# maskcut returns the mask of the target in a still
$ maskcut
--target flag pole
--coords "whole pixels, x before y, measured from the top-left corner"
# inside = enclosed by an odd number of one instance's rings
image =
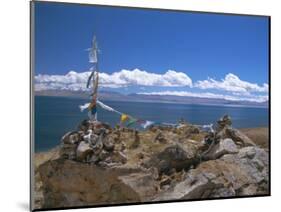
[[[96,38],[96,36],[94,36],[92,42],[92,47],[88,49],[89,53],[89,63],[93,63],[92,69],[93,69],[91,74],[88,79],[87,86],[88,88],[91,78],[93,81],[93,89],[91,102],[88,109],[89,109],[88,115],[90,120],[95,121],[97,121],[97,103],[98,87],[99,79],[98,60],[98,48]]]

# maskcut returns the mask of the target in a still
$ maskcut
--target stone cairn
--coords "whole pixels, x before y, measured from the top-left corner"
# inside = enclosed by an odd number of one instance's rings
[[[205,152],[204,150],[200,155],[201,159],[206,160],[214,159],[219,157],[219,155],[226,152],[227,153],[235,152],[237,151],[235,147],[237,146],[237,147],[241,148],[249,146],[255,146],[254,142],[244,134],[237,129],[232,128],[232,122],[230,116],[226,115],[224,116],[218,120],[214,131],[212,131],[207,134],[204,139],[204,144],[206,144],[202,147],[205,148]]]
[[[66,159],[87,163],[92,163],[97,164],[103,166],[109,166],[118,164],[122,164],[126,163],[127,159],[125,155],[120,151],[115,150],[115,146],[116,138],[118,138],[118,134],[120,135],[119,129],[117,128],[114,133],[115,137],[109,136],[112,131],[112,129],[109,125],[96,121],[85,120],[78,126],[78,130],[66,133],[61,140],[60,157]]]
[[[63,158],[85,163],[93,163],[102,166],[108,167],[125,164],[127,161],[126,153],[125,155],[126,148],[121,140],[121,133],[128,132],[133,133],[134,142],[127,148],[132,149],[137,149],[141,144],[138,131],[128,128],[121,128],[117,126],[113,129],[107,124],[96,121],[84,120],[78,127],[77,131],[68,132],[63,136],[61,140],[60,157]],[[215,159],[226,153],[238,152],[236,146],[239,148],[255,145],[251,139],[237,129],[233,129],[231,119],[227,114],[217,121],[215,128],[207,133],[201,146],[193,157],[198,159],[198,161]],[[164,133],[164,131],[176,133],[178,136],[183,133],[181,131],[185,129],[184,134],[184,138],[188,138],[192,135],[202,133],[198,127],[184,123],[177,127],[155,126],[148,129],[157,135],[150,141],[166,145],[170,142]]]

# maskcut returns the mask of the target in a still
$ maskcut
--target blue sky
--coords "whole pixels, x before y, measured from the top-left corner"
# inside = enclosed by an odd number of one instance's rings
[[[66,76],[71,70],[75,71],[66,80],[88,70],[90,66],[86,49],[90,47],[93,34],[97,36],[99,47],[101,51],[99,59],[101,72],[105,73],[104,82],[111,76],[117,80],[136,76],[151,76],[141,72],[156,74],[155,81],[147,84],[129,79],[129,86],[105,86],[105,88],[126,92],[134,92],[142,90],[149,92],[180,91],[200,93],[212,92],[218,94],[239,96],[240,88],[228,88],[234,83],[235,87],[243,86],[245,95],[267,95],[266,88],[268,81],[268,18],[264,17],[225,15],[199,13],[151,10],[91,6],[35,2],[35,74],[40,77],[35,80],[39,83],[47,82],[46,78],[42,79],[41,75],[50,76],[57,75]],[[178,79],[172,79],[172,77],[182,77],[176,73],[183,73],[188,77],[184,80]],[[165,80],[169,77],[169,82],[159,83],[159,80]],[[169,70],[173,70],[175,73],[165,74]],[[120,72],[124,69],[133,73],[125,72]],[[187,82],[189,77],[192,83]],[[110,79],[111,83],[115,82]]]

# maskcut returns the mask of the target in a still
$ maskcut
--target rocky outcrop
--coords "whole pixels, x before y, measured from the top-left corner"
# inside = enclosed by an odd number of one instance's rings
[[[150,172],[139,168],[122,167],[105,169],[94,164],[79,163],[75,161],[60,159],[49,161],[39,167],[39,171],[43,185],[44,207],[61,207],[78,206],[98,204],[124,203],[145,201],[155,194],[157,190],[157,185]]]
[[[241,147],[250,146],[255,146],[255,143],[246,135],[237,129],[232,128],[231,123],[232,125],[232,122],[229,116],[224,116],[224,117],[217,121],[217,130],[215,134],[216,139],[218,139],[231,138],[235,143],[237,145]]]
[[[197,163],[198,161],[197,153],[198,149],[198,145],[193,145],[191,144],[187,146],[180,145],[179,143],[175,144],[174,144],[167,147],[162,151],[153,155],[152,156],[144,165],[144,166],[148,168],[151,167],[156,167],[158,170],[159,174],[170,174],[173,170],[180,171],[184,169],[189,169],[189,167]]]
[[[207,161],[202,163],[195,169],[189,170],[186,174],[186,178],[181,182],[158,196],[155,200],[188,199],[214,198],[219,197],[227,197],[251,195],[268,194],[268,155],[266,151],[257,147],[246,147],[239,150],[238,154],[225,154],[221,159]]]
[[[190,199],[194,199],[241,196],[250,195],[263,195],[269,193],[268,164],[269,157],[267,150],[256,146],[253,140],[240,131],[231,126],[232,122],[229,116],[224,116],[217,123],[216,127],[208,132],[204,132],[195,126],[182,121],[177,127],[165,126],[154,126],[145,131],[138,131],[131,129],[117,127],[113,129],[108,125],[98,122],[83,121],[78,127],[77,131],[67,133],[61,140],[61,144],[54,157],[43,157],[48,160],[38,162],[36,168],[36,203],[39,208],[49,208],[122,203]]]

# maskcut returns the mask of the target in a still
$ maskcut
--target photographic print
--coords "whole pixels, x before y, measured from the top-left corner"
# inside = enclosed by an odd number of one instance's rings
[[[32,1],[31,6],[31,117],[32,125],[31,138],[31,201],[33,210],[40,210],[167,202],[265,196],[270,195],[270,24],[270,16],[229,14],[95,5]]]

